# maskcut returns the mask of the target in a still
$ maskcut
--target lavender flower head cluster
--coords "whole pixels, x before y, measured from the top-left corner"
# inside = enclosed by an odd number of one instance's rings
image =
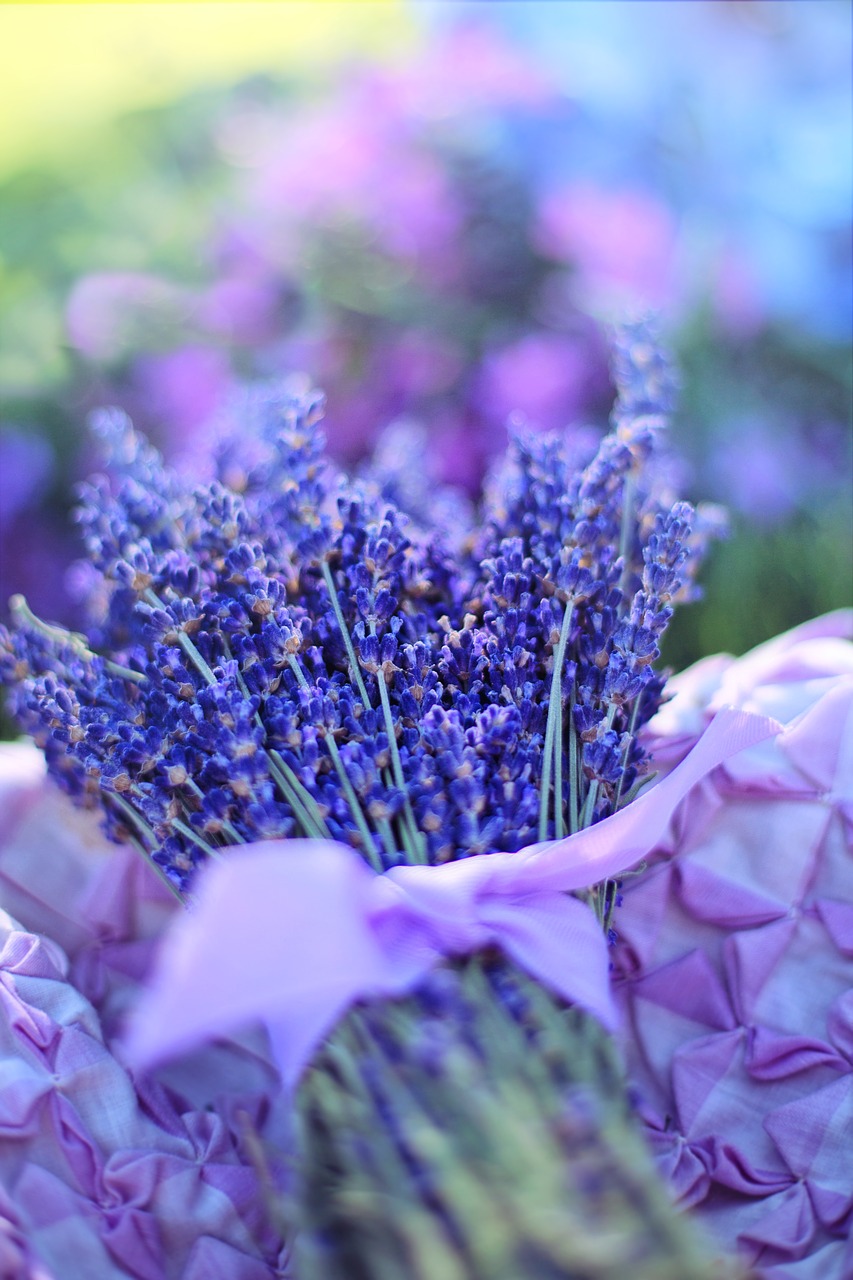
[[[102,804],[109,836],[134,842],[180,896],[188,892],[196,866],[232,844],[303,835],[336,839],[355,847],[377,871],[402,862],[436,863],[556,838],[601,819],[627,803],[650,770],[637,733],[660,705],[664,679],[653,667],[675,602],[689,597],[711,522],[669,492],[663,429],[672,398],[672,376],[646,329],[637,324],[617,336],[614,366],[618,392],[609,430],[593,456],[579,456],[570,438],[516,435],[486,488],[480,512],[427,490],[398,447],[399,475],[387,464],[349,480],[324,458],[320,396],[294,397],[264,386],[247,392],[217,439],[211,479],[200,485],[171,470],[121,413],[106,411],[95,422],[109,470],[81,488],[78,516],[90,562],[90,619],[84,635],[36,619],[20,598],[13,602],[14,629],[0,631],[0,675],[11,688],[12,710],[46,753],[51,773],[79,803]]]

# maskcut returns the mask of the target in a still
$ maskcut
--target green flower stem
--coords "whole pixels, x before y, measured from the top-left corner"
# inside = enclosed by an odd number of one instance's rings
[[[346,650],[353,680],[358,688],[365,710],[371,710],[372,706],[346,621],[341,609],[330,567],[327,561],[322,561],[321,570]],[[426,862],[425,843],[417,828],[405,790],[400,767],[399,774],[395,768],[395,783],[404,793],[404,826],[401,832],[401,842],[411,862]],[[400,763],[394,731],[388,729],[390,710],[386,713],[387,690],[384,686],[384,678],[377,677],[379,689],[393,763]],[[397,842],[383,833],[383,839],[389,855],[394,852]],[[375,634],[375,624],[371,625],[371,634]]]
[[[331,835],[315,799],[304,786],[298,777],[276,749],[270,747],[267,753],[270,760],[274,779],[293,812],[297,822],[302,828],[305,835],[310,838],[331,839]]]
[[[364,843],[366,856],[374,870],[381,873],[383,866],[373,835],[368,825],[355,791],[350,781],[332,730],[327,730],[323,739],[338,775],[355,823]],[[289,665],[302,689],[309,689],[310,685],[295,656],[291,655]]]
[[[236,665],[236,678],[238,686],[245,700],[249,702],[251,698],[249,690],[239,665]],[[233,660],[233,654],[226,638],[223,634],[222,641],[225,653],[228,658]],[[255,711],[254,718],[257,727],[264,731],[264,726],[262,718],[259,711]]]
[[[554,835],[555,839],[562,839],[566,833],[566,827],[563,803],[563,721],[562,698],[562,677],[558,696],[560,709],[558,714],[555,718],[554,733]]]
[[[263,747],[267,759],[271,777],[278,785],[283,797],[290,806],[298,823],[302,826],[306,835],[318,838],[331,838],[322,818],[317,822],[317,815],[311,815],[306,802],[307,796],[316,810],[316,804],[295,776],[289,781],[286,774],[286,766],[278,753]],[[212,669],[187,634],[179,630],[177,634],[179,644],[206,683],[213,685],[218,683]],[[158,608],[163,609],[165,605],[150,588],[143,593],[147,601]],[[248,702],[249,695],[241,674],[238,669],[238,680],[242,691]],[[261,725],[260,717],[255,717]]]
[[[607,879],[593,889],[593,905],[605,933],[608,934],[611,927],[616,905],[615,885],[610,895],[610,902],[607,906],[608,892],[611,881]],[[642,691],[633,704],[628,729],[629,740],[626,744],[622,759],[622,769],[613,802],[613,813],[619,810],[622,799],[624,776],[630,744],[634,737],[642,694]],[[635,783],[625,798],[626,804],[632,799],[647,779],[642,779]]]
[[[393,856],[398,846],[391,823],[386,817],[377,821],[378,832],[381,838],[387,854],[389,858]]]
[[[621,807],[624,808],[633,801],[642,789],[651,784],[658,775],[657,770],[637,779],[628,792],[623,796]]]
[[[555,807],[560,813],[559,819],[555,818],[555,825],[562,822],[562,671],[569,636],[573,610],[570,602],[567,602],[564,610],[558,644],[554,652],[551,687],[549,696],[543,757],[543,766],[540,797],[539,841],[548,840],[548,812],[550,800],[551,775],[555,754],[559,724],[560,757],[556,759],[555,780]]]
[[[271,777],[294,812],[294,817],[308,837],[331,838],[323,817],[315,800],[274,749],[264,746],[263,751],[267,760]],[[238,665],[236,672],[237,683],[248,702],[251,696],[242,673]],[[261,729],[266,739],[266,730],[259,710],[254,716],[257,727]],[[223,638],[226,655],[232,656],[227,640]]]
[[[593,779],[590,783],[580,818],[580,828],[585,828],[592,824],[600,787],[599,779]],[[617,710],[615,703],[610,703],[605,720],[605,730],[611,730]]]
[[[626,594],[631,571],[630,553],[632,536],[635,530],[634,509],[634,502],[636,494],[636,482],[633,472],[629,471],[625,479],[623,490],[623,501],[620,531],[619,554],[623,561],[623,567],[620,582],[620,588],[624,595]]]
[[[179,889],[168,877],[162,867],[154,860],[150,850],[145,845],[145,840],[155,847],[160,843],[154,831],[141,815],[120,794],[113,792],[104,792],[108,804],[114,805],[142,836],[142,841],[130,834],[130,841],[143,858],[145,862],[168,888],[174,897],[184,905],[185,900]]]
[[[217,682],[215,675],[203,656],[185,631],[178,627],[175,632],[179,645],[207,684],[214,686]],[[147,588],[142,594],[143,598],[154,607],[165,611],[164,603],[151,588]]]
[[[172,818],[171,822],[175,829],[177,830],[198,847],[208,856],[220,861],[222,860],[222,854],[213,846],[208,843],[193,830],[189,825],[178,818]]]
[[[568,726],[569,738],[569,777],[570,789],[569,804],[569,834],[574,834],[580,829],[579,822],[580,800],[580,764],[578,746],[578,736],[574,721],[574,711],[576,703],[576,696],[574,684],[570,696],[570,702]]]
[[[87,662],[100,660],[109,673],[138,684],[147,683],[147,678],[143,673],[137,672],[94,653],[89,649],[85,636],[45,622],[32,612],[24,596],[16,593],[9,600],[10,614],[16,622],[26,628],[36,631],[52,641],[70,649]]]
[[[387,682],[384,670],[380,669],[376,676],[384,722],[389,742],[394,783],[403,795],[403,815],[400,823],[401,841],[406,852],[410,863],[425,864],[428,860],[425,840],[417,825],[408,796],[396,735]],[[370,635],[376,637],[376,624],[372,619],[369,624]]]
[[[384,673],[380,671],[377,680],[380,693],[380,698],[392,762],[392,769],[396,785],[403,794],[403,821],[401,825],[404,843],[410,862],[423,864],[428,861],[426,843],[422,834],[418,830],[407,792],[397,740],[388,690]]]
[[[371,705],[347,624],[341,609],[331,571],[328,562],[324,560],[321,566],[323,577],[326,584],[330,599],[346,650],[351,669],[351,675],[358,689],[366,710],[371,710]]]
[[[639,711],[643,695],[642,690],[633,703],[627,732],[629,737],[626,743],[622,761],[623,770],[620,776],[613,804],[613,812],[618,811],[622,795],[624,778],[624,771],[627,765],[627,761],[631,743],[634,739]]]

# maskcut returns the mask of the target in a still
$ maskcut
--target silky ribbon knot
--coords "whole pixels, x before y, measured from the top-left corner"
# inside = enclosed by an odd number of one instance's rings
[[[258,1017],[266,1021],[284,1081],[293,1086],[322,1038],[351,1004],[362,998],[399,995],[410,990],[437,962],[494,944],[568,1002],[579,1004],[613,1030],[617,1018],[610,990],[607,944],[593,910],[572,893],[627,871],[660,844],[678,804],[701,778],[734,754],[780,732],[776,720],[726,708],[719,713],[689,755],[666,778],[617,813],[565,839],[536,844],[518,852],[476,855],[438,866],[401,866],[377,876],[351,847],[324,840],[269,841],[234,848],[226,859],[200,872],[196,907],[179,920],[165,939],[152,984],[139,1005],[125,1048],[132,1063],[143,1069]]]

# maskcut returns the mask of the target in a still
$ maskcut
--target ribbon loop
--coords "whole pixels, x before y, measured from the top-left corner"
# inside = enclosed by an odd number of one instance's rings
[[[530,846],[518,852],[478,855],[438,866],[402,866],[377,876],[350,847],[323,840],[270,841],[235,848],[225,860],[207,868],[199,875],[197,908],[180,919],[165,940],[151,988],[142,999],[125,1048],[138,1067],[148,1067],[253,1018],[266,1020],[285,1082],[295,1083],[315,1048],[348,1006],[362,997],[403,995],[439,961],[494,943],[569,1002],[579,1003],[612,1029],[616,1019],[609,988],[607,945],[591,908],[568,893],[627,871],[657,846],[681,800],[701,778],[732,755],[781,731],[777,721],[740,711],[722,710],[691,752],[671,774],[620,812],[566,839]]]

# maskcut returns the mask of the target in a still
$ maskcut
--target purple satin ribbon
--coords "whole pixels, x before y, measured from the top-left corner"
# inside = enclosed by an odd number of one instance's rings
[[[566,839],[535,844],[515,853],[482,854],[439,866],[402,866],[377,876],[349,846],[322,840],[269,841],[234,848],[223,862],[210,865],[199,875],[197,906],[178,920],[165,940],[151,986],[139,1004],[125,1048],[130,1062],[144,1069],[259,1017],[267,1023],[284,1081],[294,1085],[318,1044],[346,1009],[361,997],[399,995],[411,989],[437,962],[494,944],[560,996],[589,1010],[611,1030],[615,1025],[606,940],[591,908],[570,893],[624,873],[660,844],[678,804],[698,781],[730,756],[780,732],[775,720],[730,709],[719,713],[691,752],[673,772],[618,813]]]

